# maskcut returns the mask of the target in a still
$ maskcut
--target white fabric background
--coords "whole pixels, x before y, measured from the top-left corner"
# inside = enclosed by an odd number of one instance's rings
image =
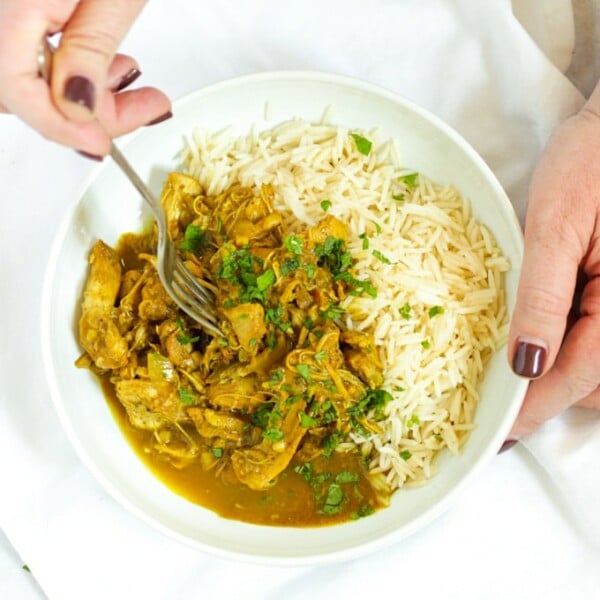
[[[0,221],[0,313],[2,337],[0,363],[0,473],[0,523],[7,538],[0,538],[0,599],[127,598],[157,600],[189,598],[355,598],[389,594],[427,598],[597,598],[600,581],[600,479],[597,466],[600,453],[600,418],[589,411],[573,411],[543,428],[523,446],[499,457],[468,487],[448,513],[408,540],[368,557],[329,567],[284,569],[229,562],[192,551],[152,531],[117,505],[84,469],[63,435],[49,400],[39,352],[39,307],[44,270],[51,242],[64,211],[93,165],[71,151],[44,141],[12,117],[0,115],[0,167],[3,217]],[[126,41],[123,49],[138,57],[144,74],[140,83],[160,86],[173,98],[223,78],[261,70],[287,68],[317,69],[356,76],[391,88],[444,118],[470,141],[497,174],[522,217],[525,208],[527,180],[551,130],[581,105],[582,97],[555,66],[566,67],[573,42],[569,1],[550,2],[553,28],[544,28],[538,20],[530,28],[550,56],[542,52],[513,14],[509,0],[344,0],[255,0],[151,1]],[[20,569],[29,564],[33,575]]]

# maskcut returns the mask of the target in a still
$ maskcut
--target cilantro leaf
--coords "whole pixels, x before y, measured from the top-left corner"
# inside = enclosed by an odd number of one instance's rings
[[[366,156],[368,156],[371,150],[372,146],[372,142],[359,134],[355,133],[351,133],[352,138],[354,139],[356,148],[358,152]]]

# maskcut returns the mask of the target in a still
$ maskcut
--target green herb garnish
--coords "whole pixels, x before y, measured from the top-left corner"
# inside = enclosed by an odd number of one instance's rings
[[[322,200],[320,204],[321,207],[324,212],[327,212],[332,205],[332,202],[329,200]]]
[[[303,241],[301,237],[293,235],[284,236],[283,243],[287,250],[296,255],[301,255],[303,252]]]
[[[180,401],[186,405],[192,405],[196,403],[196,395],[191,390],[184,388],[180,388],[177,390]]]
[[[431,307],[428,312],[429,319],[430,318],[432,318],[437,315],[442,314],[443,314],[444,310],[441,306],[435,306]]]
[[[186,251],[190,252],[196,255],[200,254],[200,250],[206,248],[208,244],[206,237],[206,234],[201,227],[193,224],[188,224],[184,233],[184,239],[180,244],[180,249]]]
[[[351,133],[352,138],[354,139],[357,151],[363,155],[368,156],[371,150],[372,146],[372,142],[359,134],[355,133]]]
[[[373,256],[382,262],[382,263],[390,265],[391,263],[390,259],[388,258],[382,253],[378,250],[374,249],[372,252]]]
[[[399,312],[400,316],[406,320],[409,320],[411,317],[411,310],[412,312],[411,306],[407,303],[405,303],[401,308],[400,306]]]
[[[415,187],[418,176],[418,173],[413,173],[409,174],[399,177],[398,181],[399,181],[405,184],[408,189],[411,190]]]

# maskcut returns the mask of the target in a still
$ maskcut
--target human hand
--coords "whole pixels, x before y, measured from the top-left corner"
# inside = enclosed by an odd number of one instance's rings
[[[513,370],[519,375],[532,379],[523,406],[508,439],[519,439],[547,420],[573,405],[600,409],[600,83],[583,109],[560,126],[551,138],[536,169],[531,183],[525,229],[525,250],[516,304],[510,329],[508,351]]]
[[[104,155],[109,151],[109,136],[114,137],[170,116],[171,102],[161,91],[148,87],[126,92],[119,91],[135,79],[139,72],[137,64],[133,58],[115,53],[121,41],[145,4],[145,0],[1,0],[0,5],[0,112],[11,112],[49,139],[93,155]],[[62,32],[60,43],[53,57],[51,86],[38,75],[38,56],[41,43],[46,35]],[[96,122],[97,117],[104,127]]]

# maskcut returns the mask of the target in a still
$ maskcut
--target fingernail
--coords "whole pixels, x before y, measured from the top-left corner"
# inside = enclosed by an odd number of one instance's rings
[[[86,158],[96,161],[100,162],[102,161],[104,157],[102,156],[92,154],[84,151],[76,150],[77,153]]]
[[[141,76],[141,71],[136,68],[132,68],[131,70],[124,75],[120,81],[111,91],[118,92],[124,89],[133,83],[137,79]]]
[[[167,120],[173,116],[173,114],[170,110],[162,115],[154,119],[146,124],[146,126],[149,126],[157,124],[163,122]]]
[[[540,376],[543,371],[547,353],[546,348],[540,344],[525,340],[519,340],[516,346],[512,365],[513,371],[520,376],[532,379]]]
[[[501,454],[509,450],[513,447],[518,443],[518,440],[506,440],[502,445],[497,454]]]
[[[95,102],[95,91],[93,83],[87,78],[80,76],[74,76],[67,80],[64,89],[64,97],[69,101],[84,107],[92,111],[94,110]]]

